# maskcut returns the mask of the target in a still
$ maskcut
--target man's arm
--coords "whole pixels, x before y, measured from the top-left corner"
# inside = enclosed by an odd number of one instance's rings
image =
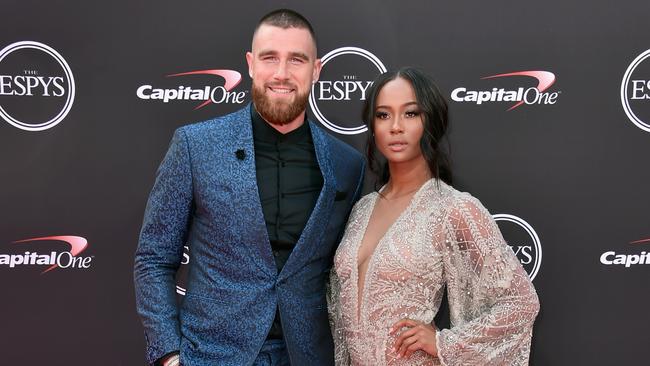
[[[180,364],[180,359],[179,352],[173,352],[170,354],[166,355],[162,357],[153,364],[153,366],[179,366]]]
[[[135,254],[134,278],[137,309],[143,323],[147,345],[147,359],[151,363],[172,352],[180,349],[180,333],[175,291],[175,274],[181,262],[183,246],[186,240],[193,202],[191,164],[186,135],[180,128],[174,135],[167,153],[157,172],[157,176],[147,204],[137,250]]]
[[[356,189],[351,203],[353,205],[361,198],[361,194],[363,189],[363,184],[365,177],[365,169],[366,165],[364,160],[362,158],[360,162],[359,176]]]

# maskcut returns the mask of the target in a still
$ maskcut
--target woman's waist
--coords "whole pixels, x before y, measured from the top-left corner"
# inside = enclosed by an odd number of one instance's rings
[[[397,308],[395,309],[388,309],[376,310],[367,314],[362,314],[358,322],[354,322],[353,317],[348,317],[344,323],[345,331],[350,334],[360,334],[381,336],[389,334],[392,329],[394,324],[403,319],[408,319],[431,325],[438,310],[437,308],[423,309],[412,308],[412,309]]]

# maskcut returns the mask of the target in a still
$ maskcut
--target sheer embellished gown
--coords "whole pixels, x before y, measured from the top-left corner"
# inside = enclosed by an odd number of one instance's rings
[[[379,194],[375,192],[365,196],[354,206],[341,243],[336,253],[330,281],[329,308],[335,345],[335,360],[337,365],[528,365],[533,323],[539,309],[538,298],[529,278],[511,249],[507,246],[493,218],[477,199],[466,193],[462,193],[441,181],[431,178],[414,195],[409,204],[380,240],[369,260],[364,281],[359,282],[358,251]],[[399,358],[393,347],[398,334],[389,335],[391,326],[404,317],[431,324],[438,310],[445,289],[448,295],[451,323],[450,329],[439,330],[436,339],[438,357],[433,357],[423,351],[416,351],[409,359]]]

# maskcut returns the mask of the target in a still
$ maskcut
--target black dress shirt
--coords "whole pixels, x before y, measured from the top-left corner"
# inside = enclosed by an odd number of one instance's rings
[[[281,133],[268,124],[251,105],[251,109],[257,181],[261,203],[269,238],[277,269],[279,274],[285,264],[298,240],[312,212],[323,185],[323,180],[317,160],[309,124],[306,120],[300,127],[286,134]],[[268,338],[282,338],[282,331],[279,313],[276,308],[276,315]]]

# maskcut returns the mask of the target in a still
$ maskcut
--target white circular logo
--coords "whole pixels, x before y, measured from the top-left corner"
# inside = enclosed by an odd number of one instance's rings
[[[323,68],[318,82],[313,85],[309,100],[310,107],[315,116],[322,125],[335,132],[346,135],[353,135],[365,132],[367,128],[363,122],[359,122],[361,111],[360,102],[364,100],[366,91],[376,76],[387,71],[386,67],[375,55],[368,51],[357,47],[342,47],[329,52],[321,59]],[[326,68],[326,64],[337,57],[345,55],[360,56],[364,62],[369,61],[379,73],[375,72],[373,68],[368,69],[367,65],[357,65],[352,60],[342,65],[331,65]],[[330,109],[330,113],[324,113],[325,109]],[[324,104],[333,104],[330,108]],[[333,116],[336,112],[339,116]],[[344,123],[348,123],[347,127]]]
[[[500,227],[502,232],[507,239],[506,240],[526,270],[531,280],[535,278],[541,265],[542,257],[542,251],[540,239],[531,225],[521,218],[508,214],[496,214],[492,217],[498,222],[503,222],[515,224],[515,226],[510,228]]]
[[[650,74],[644,69],[645,78],[639,78],[634,75],[635,70],[650,56],[650,49],[636,57],[628,67],[624,75],[621,85],[621,101],[625,112],[628,118],[638,127],[647,132],[650,132],[650,124],[643,121],[639,116],[639,109],[643,108],[647,110],[648,106],[647,100],[650,99]],[[633,110],[633,107],[638,110],[636,114]]]
[[[75,94],[75,86],[73,74],[65,59],[54,49],[42,43],[31,41],[24,41],[11,44],[0,51],[0,65],[6,64],[8,56],[17,56],[17,51],[23,52],[33,50],[40,51],[55,60],[55,68],[61,67],[64,76],[51,76],[52,65],[45,65],[40,58],[34,59],[34,55],[30,53],[30,62],[12,60],[9,67],[13,70],[7,74],[0,70],[0,116],[10,124],[20,129],[28,131],[41,131],[54,127],[64,119],[73,105]],[[51,99],[59,99],[64,98],[63,103],[56,103],[54,107]],[[43,105],[33,106],[36,99]],[[49,71],[45,72],[39,70],[40,66]],[[26,98],[28,102],[24,102]]]

